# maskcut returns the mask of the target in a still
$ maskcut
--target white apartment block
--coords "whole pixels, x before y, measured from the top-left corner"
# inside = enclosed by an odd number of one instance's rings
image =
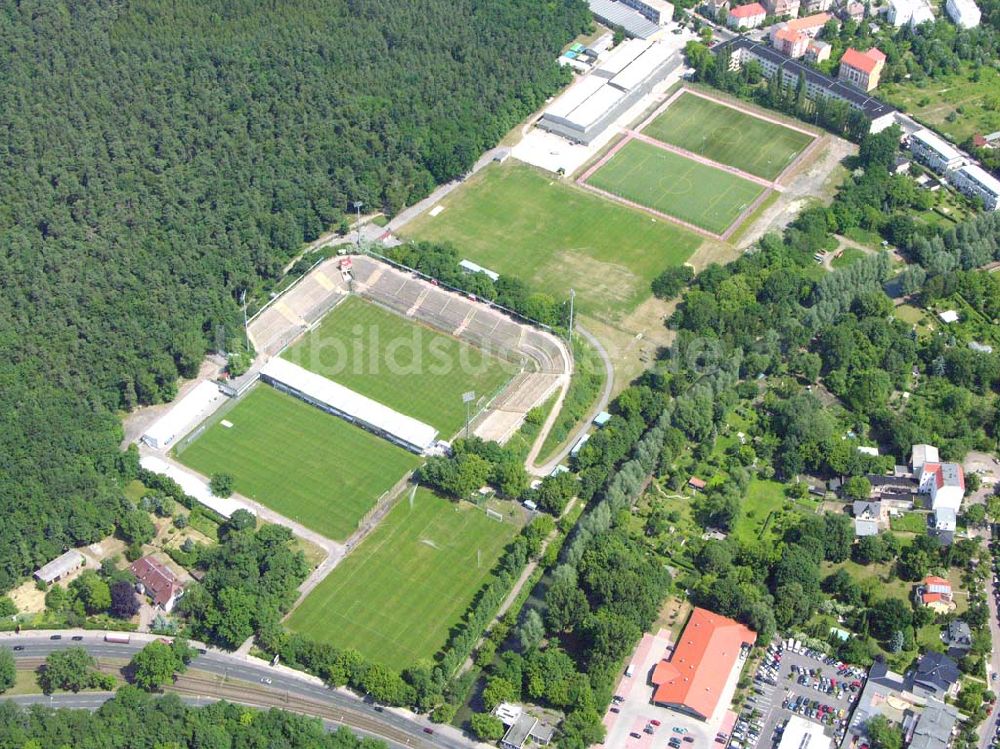
[[[978,197],[982,199],[986,209],[992,211],[1000,210],[1000,181],[978,165],[971,164],[960,168],[949,177],[953,186],[968,197]]]
[[[908,24],[913,28],[923,23],[934,20],[933,12],[925,0],[891,0],[886,10],[886,17],[889,23],[898,28]]]
[[[938,173],[944,174],[957,169],[966,163],[966,157],[953,146],[929,130],[923,128],[909,137],[909,148],[916,158],[921,162]]]
[[[970,29],[979,25],[981,20],[981,11],[973,0],[946,0],[945,9],[948,16],[959,27],[965,29]]]

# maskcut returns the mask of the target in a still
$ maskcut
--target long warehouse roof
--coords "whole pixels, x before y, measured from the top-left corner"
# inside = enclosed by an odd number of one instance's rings
[[[261,374],[300,392],[308,397],[393,436],[410,445],[424,450],[434,445],[438,432],[434,427],[398,412],[374,400],[281,358],[275,357],[262,367]]]
[[[610,85],[615,86],[625,91],[630,91],[638,86],[648,78],[669,58],[672,53],[669,45],[654,43],[631,62],[622,70],[610,80]]]

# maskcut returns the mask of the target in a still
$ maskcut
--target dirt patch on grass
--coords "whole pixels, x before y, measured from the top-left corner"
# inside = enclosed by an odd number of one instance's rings
[[[536,278],[561,277],[570,287],[585,291],[590,304],[594,306],[621,307],[642,293],[644,282],[642,278],[622,265],[600,261],[585,254],[585,250],[556,252],[551,259],[539,268]]]

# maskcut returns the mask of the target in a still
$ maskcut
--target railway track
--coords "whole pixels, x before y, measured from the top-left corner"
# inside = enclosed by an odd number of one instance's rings
[[[185,674],[166,690],[183,696],[216,698],[255,707],[276,708],[308,715],[341,724],[403,745],[426,749],[432,746],[408,732],[388,726],[362,711],[332,706],[321,701],[309,699],[276,689],[260,687],[249,682],[226,682],[216,677],[205,677],[197,675]]]

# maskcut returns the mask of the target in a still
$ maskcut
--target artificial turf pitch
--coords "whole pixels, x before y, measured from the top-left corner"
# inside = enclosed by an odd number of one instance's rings
[[[466,415],[462,394],[470,390],[483,397],[494,396],[515,373],[514,366],[451,336],[440,333],[355,296],[350,296],[326,316],[319,326],[281,355],[287,359],[405,414],[436,427],[444,439],[449,439],[464,426]]]
[[[576,291],[577,310],[604,318],[621,318],[650,296],[649,283],[667,267],[684,264],[701,244],[702,238],[677,226],[587,192],[526,165],[511,162],[487,167],[442,201],[443,210],[438,216],[421,215],[402,231],[408,238],[451,243],[466,257],[498,272],[522,279],[536,289],[566,300],[572,287]]]
[[[631,140],[587,180],[589,184],[626,199],[685,221],[717,234],[722,234],[765,189],[761,185],[639,140]]]
[[[358,522],[382,494],[421,462],[419,457],[337,417],[261,383],[248,393],[234,408],[206,428],[195,440],[176,452],[179,461],[206,476],[221,472],[233,475],[236,491],[330,538],[344,540],[356,529]],[[223,426],[222,421],[232,423],[231,427]]]
[[[643,135],[671,144],[712,160],[772,181],[809,145],[813,136],[759,118],[690,93],[684,93],[669,105],[665,111],[643,129]]]
[[[288,627],[315,640],[344,648],[355,648],[369,659],[400,670],[422,659],[431,659],[447,640],[450,628],[456,624],[486,580],[505,546],[520,529],[508,516],[499,523],[471,504],[447,501],[419,488],[411,502],[404,496],[368,537],[340,563],[289,617]]]

